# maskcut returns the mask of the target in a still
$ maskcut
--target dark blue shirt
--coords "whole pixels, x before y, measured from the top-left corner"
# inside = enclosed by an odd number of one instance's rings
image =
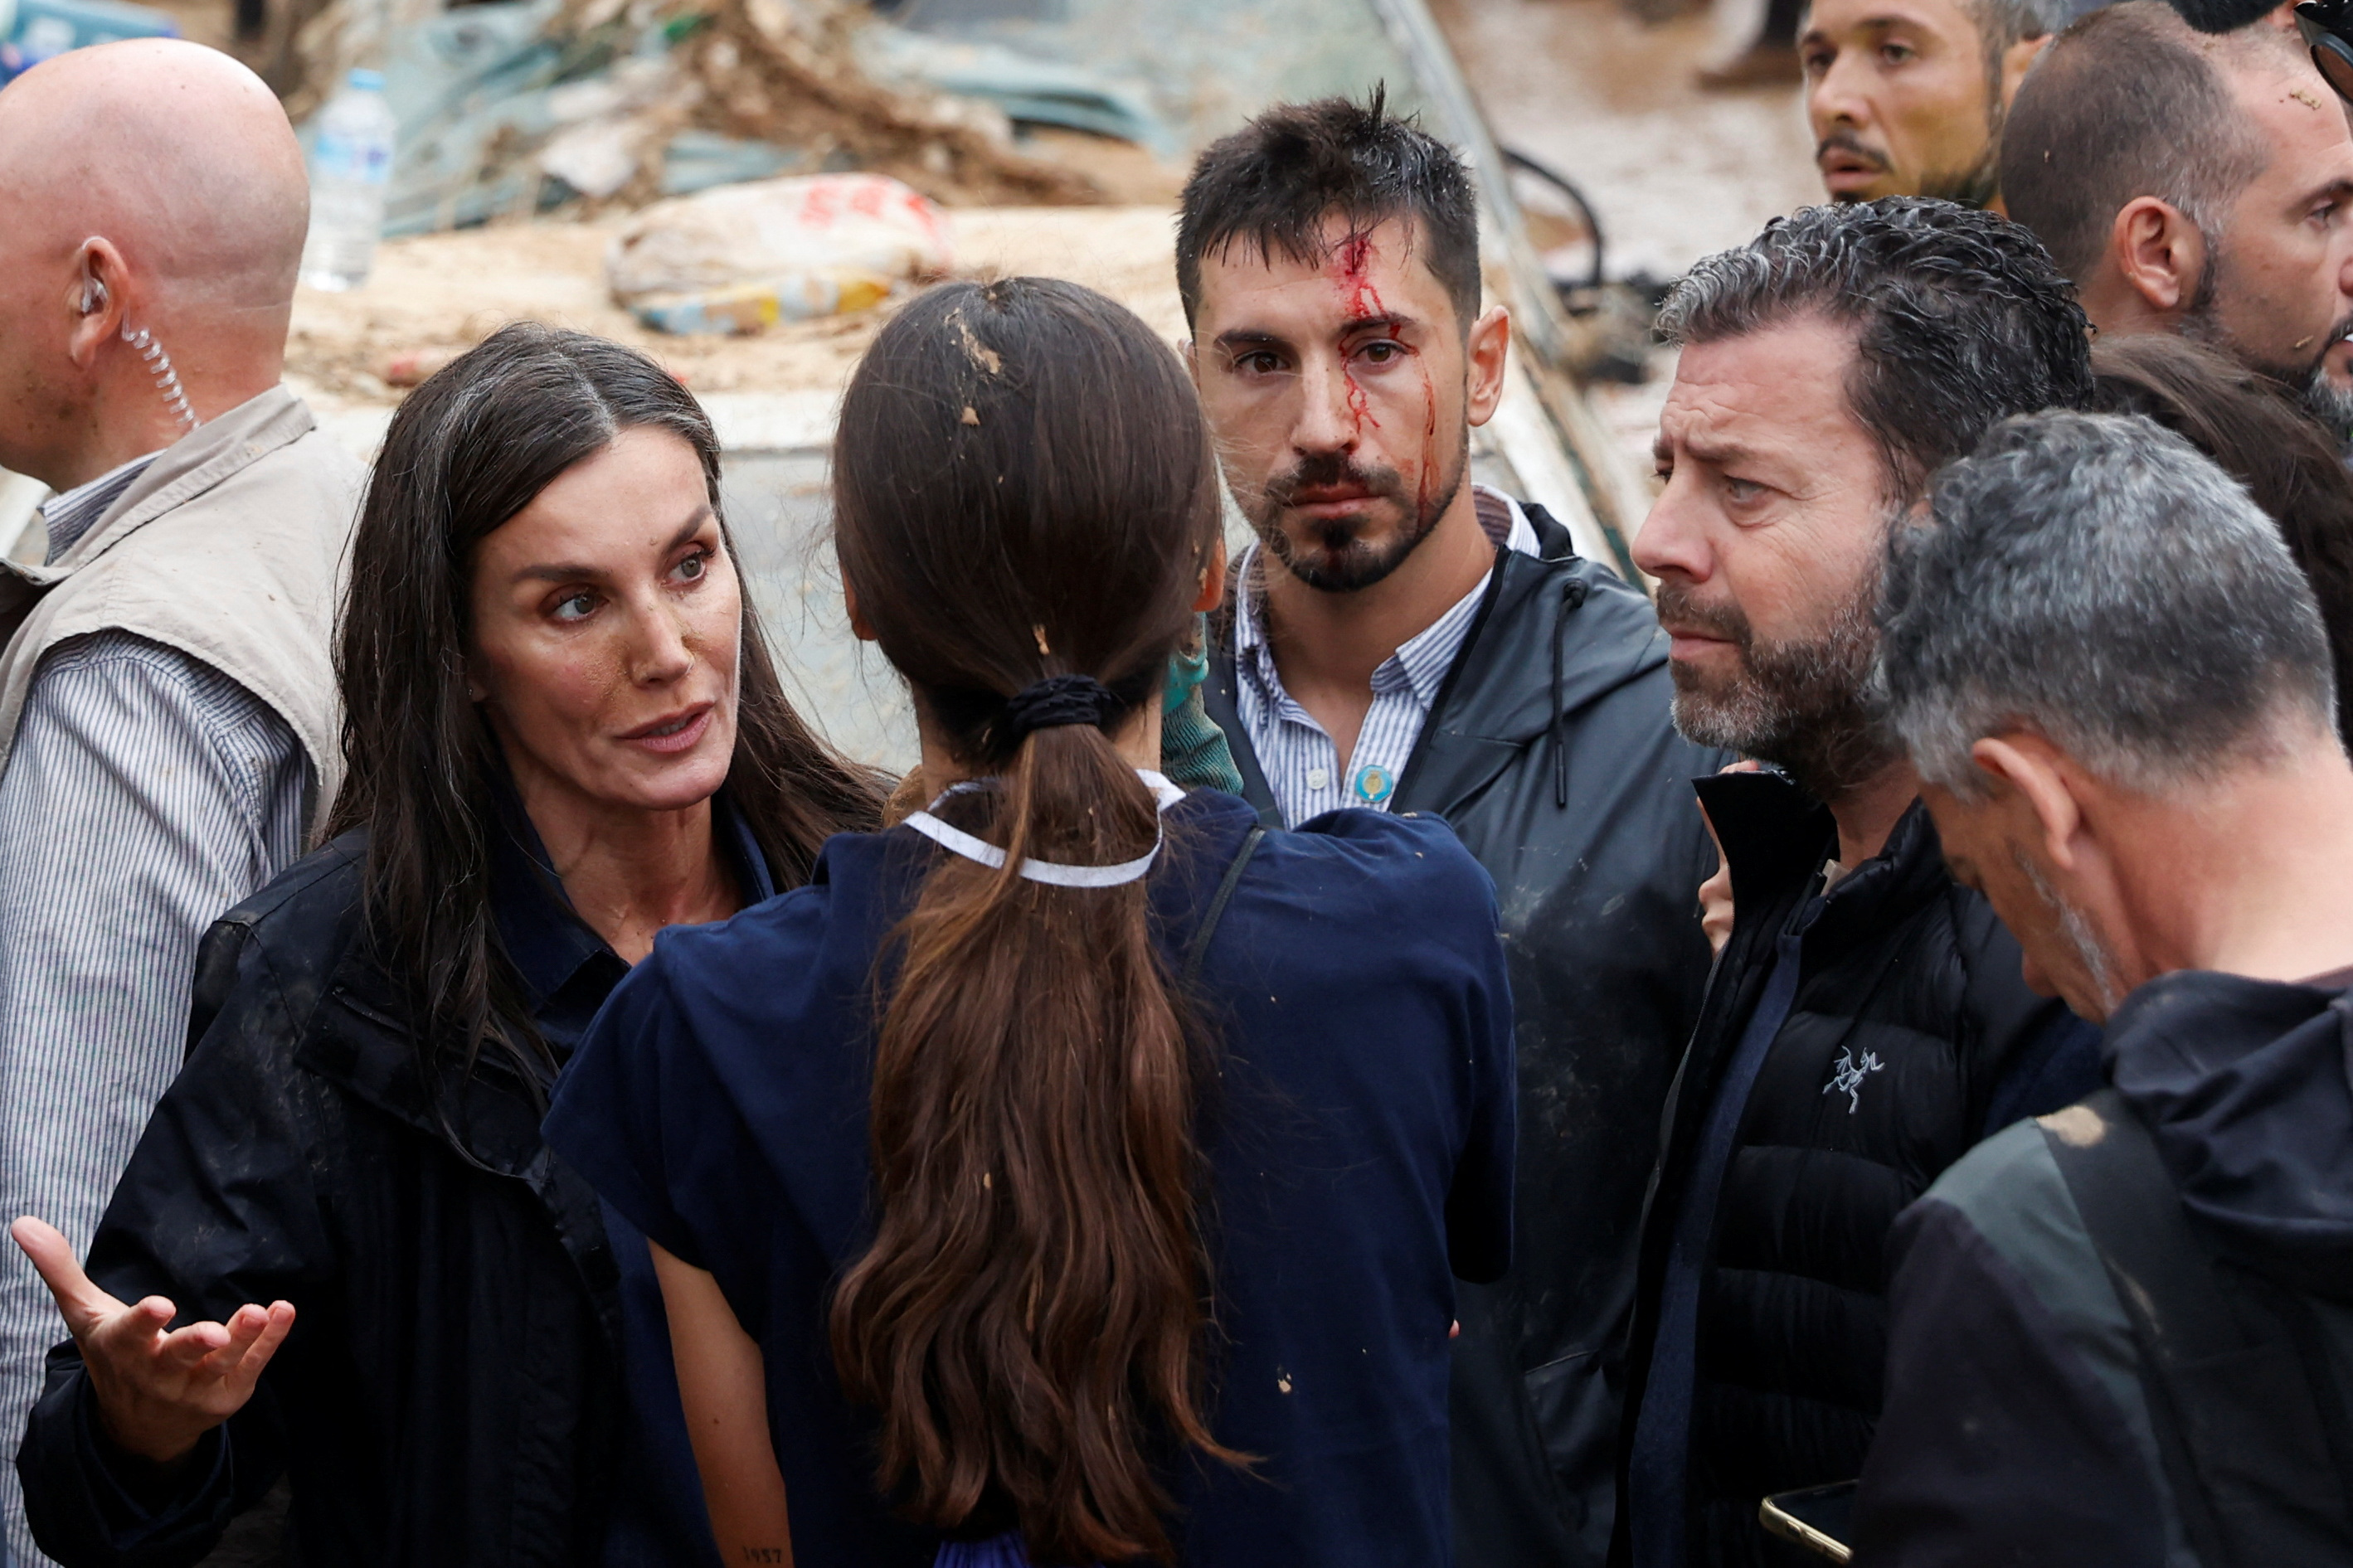
[[[1803,934],[1824,908],[1819,897],[1808,900],[1789,927],[1778,936],[1774,969],[1719,1083],[1675,1223],[1661,1290],[1657,1335],[1629,1461],[1630,1526],[1638,1562],[1681,1564],[1685,1560],[1685,1499],[1693,1397],[1697,1372],[1699,1307],[1722,1186],[1751,1091],[1796,998],[1801,975]]]
[[[603,1568],[640,1568],[718,1562],[678,1393],[662,1299],[643,1235],[608,1203],[603,1206],[608,1244],[617,1269],[623,1335],[622,1372],[631,1413]],[[533,1021],[559,1063],[566,1066],[600,1006],[629,968],[575,911],[529,819],[511,801],[505,816],[510,831],[493,843],[491,902],[501,942],[522,986]],[[774,895],[774,884],[759,846],[723,795],[714,802],[713,834],[748,905]]]
[[[1221,1443],[1261,1458],[1252,1474],[1183,1458],[1169,1472],[1181,1561],[1217,1568],[1428,1567],[1449,1561],[1447,1408],[1454,1278],[1490,1281],[1508,1265],[1514,1132],[1511,1014],[1491,881],[1438,819],[1345,810],[1268,837],[1249,864],[1208,950],[1199,986],[1221,1028],[1215,1115],[1205,1120],[1216,1287],[1211,1429]],[[831,839],[810,884],[718,925],[670,931],[614,994],[564,1078],[545,1131],[555,1150],[659,1243],[713,1275],[764,1352],[772,1440],[786,1484],[797,1560],[815,1564],[929,1563],[941,1541],[893,1522],[872,1490],[864,1425],[839,1394],[826,1341],[831,1284],[871,1240],[868,1110],[875,956],[941,851],[911,830]],[[1165,952],[1179,952],[1256,816],[1235,796],[1202,791],[1166,813],[1167,845],[1148,891]]]

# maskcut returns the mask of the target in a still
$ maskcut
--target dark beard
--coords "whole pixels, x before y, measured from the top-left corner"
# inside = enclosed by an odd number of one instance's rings
[[[2221,323],[2216,308],[2221,252],[2221,243],[2210,239],[2202,270],[2181,321],[2182,334],[2280,384],[2342,446],[2353,436],[2353,389],[2340,388],[2327,378],[2326,357],[2337,342],[2353,334],[2353,316],[2337,322],[2306,362],[2290,364],[2266,363],[2244,350]]]
[[[1910,194],[1975,208],[1987,207],[1999,194],[2000,145],[2005,113],[2001,100],[2000,56],[1989,50],[1987,87],[1988,105],[1986,146],[1974,164],[1960,171],[1931,171],[1921,175],[1918,190]],[[1817,143],[1816,160],[1831,148],[1839,147],[1878,164],[1883,173],[1891,167],[1884,155],[1862,143],[1852,132],[1840,130]],[[1854,194],[1842,194],[1833,200],[1850,205],[1863,199]]]
[[[1874,579],[1835,612],[1829,626],[1813,640],[1767,645],[1758,643],[1745,616],[1735,606],[1703,606],[1676,584],[1662,583],[1658,595],[1662,618],[1729,639],[1739,650],[1744,668],[1727,689],[1709,689],[1688,666],[1673,665],[1673,722],[1685,737],[1701,745],[1723,747],[1783,768],[1818,801],[1836,802],[1902,756],[1900,745],[1877,717],[1867,697],[1878,636],[1873,616],[1877,586]]]
[[[1466,425],[1455,464],[1446,480],[1422,502],[1407,493],[1400,476],[1394,468],[1360,467],[1342,452],[1313,455],[1271,483],[1249,519],[1265,550],[1301,583],[1324,593],[1353,593],[1372,586],[1394,573],[1430,533],[1460,491],[1468,469],[1468,428]],[[1378,547],[1363,542],[1359,521],[1343,518],[1313,525],[1324,554],[1317,559],[1303,558],[1282,525],[1281,514],[1303,489],[1342,485],[1358,486],[1368,492],[1367,509],[1388,500],[1409,520],[1401,535]]]
[[[1947,201],[1970,208],[1985,208],[1999,193],[1999,142],[1989,142],[1986,152],[1975,165],[1966,171],[1924,174],[1918,193],[1921,197]]]

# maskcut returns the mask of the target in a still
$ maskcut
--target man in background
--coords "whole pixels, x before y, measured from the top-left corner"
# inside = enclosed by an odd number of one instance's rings
[[[1798,47],[1806,79],[1806,107],[1827,192],[1835,201],[1866,201],[1891,195],[1928,196],[2000,210],[2000,151],[2004,120],[2030,65],[2070,15],[2066,0],[1814,0]]]
[[[2353,1553],[2353,1494],[2343,1415],[2353,1388],[2353,772],[2337,737],[2328,647],[2313,597],[2272,524],[2242,489],[2178,437],[2140,418],[2052,414],[2011,422],[1937,480],[1933,524],[1898,538],[1883,610],[1885,689],[1957,877],[1985,892],[2023,945],[2029,980],[2105,1024],[2105,1089],[2082,1105],[2001,1131],[1947,1171],[1895,1227],[1886,1409],[1856,1500],[1857,1564],[2098,1563],[2104,1568],[2342,1562]]]
[[[2091,384],[2083,314],[2033,237],[1994,214],[1894,196],[1871,204],[1809,208],[1693,268],[1663,308],[1661,327],[1683,350],[1657,438],[1662,489],[1634,545],[1672,641],[1675,721],[1688,737],[1778,767],[1703,779],[1699,791],[1721,841],[1733,894],[1733,923],[1680,1071],[1644,1224],[1629,1370],[1623,1559],[1641,1568],[1750,1564],[1767,1556],[1757,1509],[1767,1493],[1852,1479],[1861,1468],[1879,1407],[1885,1322],[1882,1245],[1897,1215],[1953,1160],[2009,1120],[2066,1104],[2096,1081],[2093,1032],[2021,982],[2017,945],[1981,899],[1952,883],[1908,762],[1869,697],[1880,561],[1887,532],[1922,499],[1928,476],[2002,416],[2084,399]]]
[[[150,1113],[184,1058],[196,943],[210,922],[297,857],[341,774],[338,708],[330,655],[338,563],[363,476],[279,380],[309,204],[302,158],[283,110],[262,81],[223,54],[179,41],[138,40],[73,51],[34,68],[0,97],[0,465],[47,483],[47,563],[0,579],[0,1214],[44,1215],[83,1249]],[[0,1444],[13,1456],[59,1326],[46,1288],[22,1256],[0,1259]],[[12,1465],[0,1469],[9,1537],[18,1563],[36,1563]]]
[[[2035,232],[2078,288],[2086,313],[2104,336],[2173,331],[2203,342],[2296,390],[2341,442],[2353,425],[2353,395],[2327,374],[2324,358],[2353,328],[2353,141],[2345,109],[2291,34],[2263,23],[2220,34],[2198,33],[2160,0],[2126,0],[2084,17],[2056,38],[2019,92],[2002,143],[2001,187],[2012,216]]]
[[[1203,153],[1184,195],[1177,246],[1177,279],[1194,335],[1188,353],[1233,495],[1256,531],[1212,640],[1208,710],[1228,735],[1250,799],[1276,825],[1346,808],[1440,813],[1494,878],[1517,1016],[1519,1153],[1513,1272],[1500,1286],[1461,1289],[1452,1413],[1456,1561],[1486,1568],[1556,1568],[1601,1561],[1610,1528],[1617,1415],[1613,1380],[1630,1289],[1633,1235],[1663,1096],[1708,968],[1694,894],[1715,859],[1685,781],[1723,760],[1672,733],[1665,644],[1646,597],[1574,549],[1544,510],[1469,482],[1469,437],[1502,397],[1512,329],[1501,307],[1482,309],[1474,195],[1458,158],[1376,100],[1276,108]]]

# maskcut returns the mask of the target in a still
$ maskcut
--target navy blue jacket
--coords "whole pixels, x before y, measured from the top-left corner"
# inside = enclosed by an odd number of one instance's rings
[[[1251,1474],[1187,1459],[1170,1467],[1180,1562],[1201,1568],[1433,1568],[1449,1561],[1447,1404],[1454,1278],[1493,1279],[1509,1258],[1513,1126],[1511,1009],[1489,879],[1438,820],[1344,811],[1267,837],[1247,866],[1207,952],[1197,987],[1221,1055],[1213,1110],[1203,1119],[1215,1283],[1211,1427],[1219,1443],[1261,1458]],[[832,1284],[871,1238],[868,1106],[877,953],[943,850],[903,828],[830,840],[809,885],[714,926],[669,932],[613,996],[562,1083],[546,1127],[552,1144],[661,1246],[712,1274],[764,1353],[772,1436],[788,1494],[796,1560],[814,1564],[930,1564],[942,1539],[896,1523],[874,1490],[862,1419],[845,1405],[826,1342]],[[1166,847],[1149,884],[1150,908],[1167,952],[1181,952],[1255,816],[1235,796],[1201,791],[1166,813]]]

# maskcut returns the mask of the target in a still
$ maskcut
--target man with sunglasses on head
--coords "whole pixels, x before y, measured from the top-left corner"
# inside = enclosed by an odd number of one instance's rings
[[[2203,342],[2295,389],[2340,441],[2353,429],[2353,395],[2329,375],[2325,356],[2353,330],[2353,138],[2342,102],[2291,32],[2263,23],[2218,33],[2200,32],[2159,0],[2123,0],[2073,24],[2053,42],[2020,89],[2004,139],[2000,181],[2012,216],[2032,229],[2078,286],[2086,313],[2104,335],[2173,331]]]

